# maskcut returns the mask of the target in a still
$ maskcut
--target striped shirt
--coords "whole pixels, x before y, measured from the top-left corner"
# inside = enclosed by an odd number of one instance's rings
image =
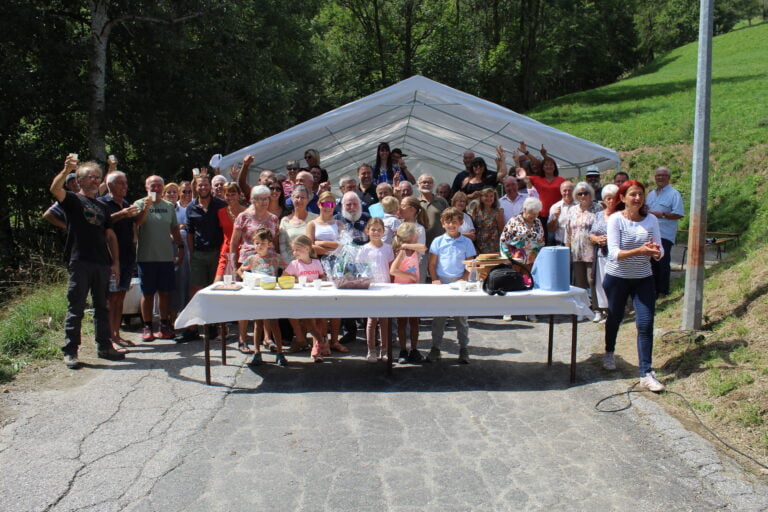
[[[652,271],[649,256],[635,256],[618,260],[618,251],[636,249],[650,240],[660,245],[661,254],[663,258],[663,247],[661,247],[661,237],[657,218],[649,213],[643,220],[636,222],[626,219],[620,211],[609,216],[607,228],[607,244],[609,252],[606,267],[606,274],[627,279],[638,279],[647,277],[652,275]]]

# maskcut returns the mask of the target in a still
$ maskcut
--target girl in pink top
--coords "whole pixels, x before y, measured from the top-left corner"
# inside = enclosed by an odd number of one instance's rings
[[[368,263],[372,271],[374,283],[391,283],[389,268],[394,258],[392,247],[382,241],[385,234],[385,226],[382,218],[372,217],[366,225],[365,232],[370,242],[363,247],[357,257],[358,261]],[[384,358],[389,344],[390,323],[388,318],[375,318],[371,317],[367,319],[366,330],[367,343],[368,347],[367,362],[373,363]],[[381,341],[378,358],[375,353],[376,337],[376,328],[378,324]]]
[[[324,277],[324,271],[312,248],[312,240],[303,234],[292,240],[292,253],[294,258],[285,269],[284,274],[294,276],[298,280],[302,276],[307,277],[307,283]],[[315,341],[311,354],[315,362],[322,362],[324,353],[329,353],[322,326],[326,320],[318,319],[289,319],[295,335],[295,340],[291,345],[289,352],[294,353],[308,349],[306,334],[311,333]]]
[[[405,222],[399,226],[393,241],[393,249],[398,253],[390,267],[390,271],[395,283],[411,284],[420,283],[419,259],[427,249],[425,245],[417,243],[419,235],[415,223]],[[419,329],[419,318],[414,316],[409,318],[398,318],[398,338],[401,349],[398,358],[398,363],[419,363],[424,359],[417,349]],[[409,353],[406,348],[406,325],[410,327],[411,343],[411,349]]]

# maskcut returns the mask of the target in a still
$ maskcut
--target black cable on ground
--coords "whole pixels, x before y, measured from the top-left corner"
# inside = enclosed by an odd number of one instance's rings
[[[609,413],[621,412],[632,407],[631,393],[650,393],[650,390],[634,390],[639,382],[634,382],[630,388],[623,392],[613,394],[600,399],[594,406],[598,412]],[[663,393],[668,393],[676,396],[683,400],[686,405],[698,422],[709,434],[727,448],[748,459],[764,469],[768,469],[768,465],[759,461],[753,457],[736,448],[724,440],[702,421],[686,397],[677,392],[667,390]],[[625,406],[615,409],[601,409],[600,406],[603,402],[626,394],[627,402]]]

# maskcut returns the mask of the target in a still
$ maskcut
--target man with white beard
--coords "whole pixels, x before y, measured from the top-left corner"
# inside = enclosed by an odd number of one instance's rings
[[[428,248],[432,241],[438,236],[442,235],[444,232],[440,218],[443,211],[449,206],[447,201],[442,197],[438,196],[433,193],[434,185],[434,179],[432,175],[428,174],[423,174],[419,176],[417,183],[420,194],[419,200],[423,208],[426,212],[429,223],[429,227],[426,230],[426,244]]]
[[[357,193],[353,191],[349,191],[342,196],[341,207],[341,212],[333,217],[343,222],[345,226],[345,230],[351,233],[353,242],[357,245],[363,245],[368,242],[368,238],[365,232],[365,227],[371,216],[362,210],[362,206]]]

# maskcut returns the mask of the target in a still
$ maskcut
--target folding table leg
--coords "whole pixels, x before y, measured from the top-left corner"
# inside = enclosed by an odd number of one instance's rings
[[[227,366],[226,355],[226,349],[225,328],[225,324],[221,323],[217,325],[218,329],[217,328],[221,341],[221,351],[222,365]]]
[[[554,315],[549,315],[549,322],[548,345],[548,358],[547,362],[548,366],[552,366],[553,360],[553,343],[554,321]]]
[[[570,375],[570,382],[571,384],[575,383],[576,379],[576,363],[577,341],[578,318],[576,315],[572,315],[572,341],[571,352]]]
[[[391,323],[390,326],[390,333],[388,347],[387,351],[388,353],[387,371],[387,375],[392,375],[393,371],[393,341],[394,341],[391,330]]]
[[[197,328],[202,329],[203,337],[204,349],[205,371],[205,379],[207,385],[211,385],[211,379],[210,356],[210,339],[206,325],[202,325]]]

